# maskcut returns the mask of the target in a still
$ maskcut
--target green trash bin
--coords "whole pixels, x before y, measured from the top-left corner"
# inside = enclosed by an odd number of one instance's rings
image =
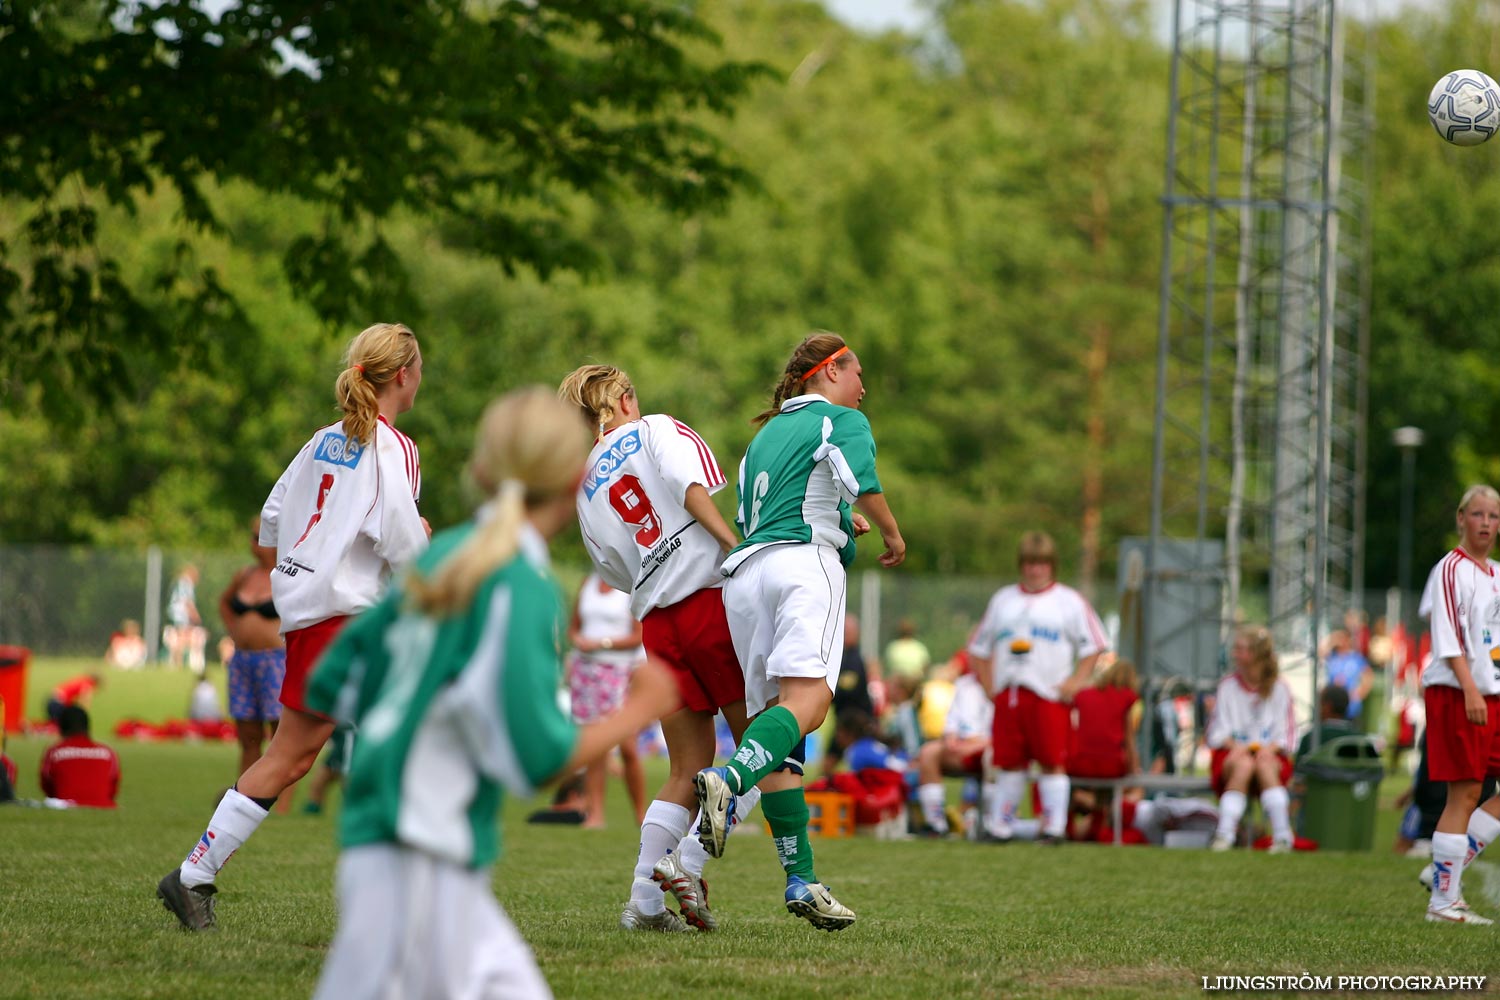
[[[1365,735],[1350,735],[1328,741],[1306,755],[1296,765],[1305,784],[1302,835],[1318,842],[1320,849],[1370,851],[1372,847],[1379,787],[1384,775],[1384,768],[1375,741]]]

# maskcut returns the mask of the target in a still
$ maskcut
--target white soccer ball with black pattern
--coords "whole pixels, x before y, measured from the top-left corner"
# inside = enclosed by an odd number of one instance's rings
[[[1491,77],[1478,70],[1465,69],[1447,73],[1432,89],[1428,102],[1429,117],[1438,134],[1449,142],[1463,146],[1474,146],[1485,142],[1500,129],[1500,88]]]

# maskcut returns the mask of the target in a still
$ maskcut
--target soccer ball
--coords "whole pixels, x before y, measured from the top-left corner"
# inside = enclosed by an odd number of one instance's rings
[[[1438,134],[1449,142],[1463,146],[1474,146],[1486,141],[1500,129],[1500,88],[1492,78],[1477,70],[1466,69],[1450,72],[1438,81],[1429,95],[1428,106],[1429,117]]]

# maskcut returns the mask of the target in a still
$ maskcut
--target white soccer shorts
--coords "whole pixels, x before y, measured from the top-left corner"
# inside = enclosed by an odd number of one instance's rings
[[[470,870],[394,844],[374,844],[345,849],[338,863],[339,924],[323,968],[314,1000],[390,1000],[410,998],[551,1000],[552,994],[530,950],[492,895],[489,870]]]
[[[753,717],[780,695],[780,677],[823,677],[833,692],[842,660],[846,598],[846,575],[836,548],[811,544],[781,544],[765,547],[743,562],[724,585],[724,604],[733,643],[746,682],[746,714]]]

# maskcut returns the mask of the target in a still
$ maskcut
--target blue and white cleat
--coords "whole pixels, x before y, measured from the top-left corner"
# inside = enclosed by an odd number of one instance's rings
[[[794,915],[807,920],[816,928],[832,932],[844,929],[855,922],[856,916],[854,912],[836,900],[827,887],[820,883],[804,881],[792,875],[788,880],[785,897],[787,910]]]
[[[712,858],[721,858],[724,853],[728,832],[734,823],[736,803],[736,796],[730,790],[727,780],[727,770],[721,767],[711,767],[699,771],[694,780],[695,790],[702,817],[699,825],[698,840],[705,850]]]

